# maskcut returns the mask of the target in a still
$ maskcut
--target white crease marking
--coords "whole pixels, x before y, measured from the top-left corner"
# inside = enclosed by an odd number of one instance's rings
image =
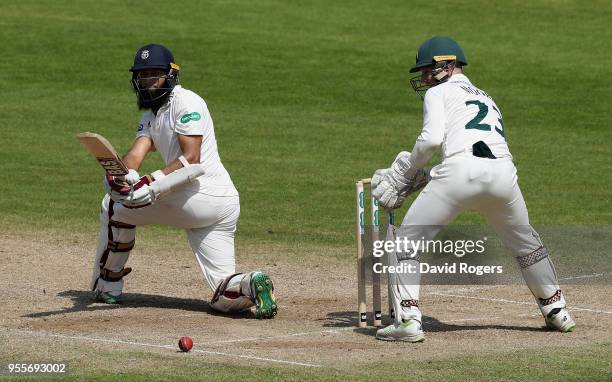
[[[439,293],[429,293],[433,295],[452,297],[480,300],[487,301],[500,302],[517,304],[524,305],[534,305],[530,302],[524,302],[504,299],[494,298],[480,297],[460,295],[455,294]],[[612,311],[608,311],[571,306],[567,308],[575,311],[583,311],[595,313],[612,314]]]
[[[130,341],[76,335],[66,335],[24,330],[12,330],[24,334],[37,336],[52,337],[67,339],[92,341],[140,346],[176,350],[176,345],[166,345],[145,343]],[[253,356],[241,354],[234,354],[215,351],[211,351],[196,349],[192,349],[193,352],[230,357],[263,361],[301,366],[310,367],[322,367],[322,365],[276,359],[263,357]]]
[[[336,329],[332,329],[316,331],[308,332],[302,332],[282,335],[265,337],[257,337],[228,340],[217,341],[207,342],[206,345],[243,342],[252,341],[261,341],[278,339],[285,338],[296,337],[308,335],[333,334],[343,331],[356,329],[353,325],[349,327],[347,327]]]
[[[558,279],[561,281],[573,280],[576,279],[593,278],[605,276],[612,275],[612,273],[596,273],[592,274],[582,275],[572,276]]]

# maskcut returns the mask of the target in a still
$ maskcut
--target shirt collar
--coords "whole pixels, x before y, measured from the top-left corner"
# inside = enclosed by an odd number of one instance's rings
[[[449,81],[454,82],[464,82],[471,83],[467,76],[464,74],[460,73],[458,74],[454,74],[449,80]]]

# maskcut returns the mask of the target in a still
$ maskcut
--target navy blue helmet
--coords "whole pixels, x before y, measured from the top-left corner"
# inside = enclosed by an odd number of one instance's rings
[[[133,64],[130,70],[132,73],[132,85],[138,97],[138,104],[141,109],[158,109],[165,101],[174,88],[179,82],[179,67],[174,61],[174,57],[170,50],[163,45],[155,44],[149,44],[140,48],[135,55]],[[142,86],[142,80],[158,79],[163,77],[151,77],[145,74],[151,70],[163,70],[165,79],[164,84],[154,89]]]
[[[174,56],[168,48],[158,44],[148,44],[138,50],[135,56],[133,65],[130,69],[131,72],[134,72],[146,69],[162,69],[168,71],[170,70],[171,66],[174,62]]]

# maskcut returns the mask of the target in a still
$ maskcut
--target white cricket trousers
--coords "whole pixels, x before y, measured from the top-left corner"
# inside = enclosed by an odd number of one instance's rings
[[[99,279],[101,258],[111,240],[121,243],[129,243],[135,241],[135,227],[114,227],[109,221],[118,222],[134,226],[153,224],[167,225],[186,229],[188,240],[202,272],[208,284],[213,291],[229,276],[235,273],[235,263],[234,240],[237,222],[240,214],[239,196],[220,197],[207,195],[194,191],[183,191],[179,190],[148,206],[137,209],[130,209],[111,201],[107,194],[102,201],[100,217],[100,234],[94,263],[91,287],[106,292],[120,293],[123,287],[123,280],[110,282]],[[121,270],[127,261],[128,254],[112,253],[109,257],[110,267],[116,267],[115,271]],[[246,304],[239,304],[241,309],[245,305],[250,305],[250,301],[245,301]],[[116,260],[112,260],[113,255]]]
[[[431,170],[432,179],[413,202],[396,232],[398,238],[418,241],[422,239],[433,240],[442,227],[447,225],[461,212],[470,209],[480,212],[494,228],[505,245],[517,259],[526,283],[538,301],[542,299],[549,299],[558,292],[559,296],[554,299],[554,304],[549,301],[545,307],[538,303],[545,313],[557,307],[564,306],[565,301],[560,293],[556,273],[537,232],[530,226],[527,208],[518,184],[517,171],[511,159],[500,158],[496,159],[474,157],[471,153],[462,153],[446,159]],[[415,318],[421,321],[421,313],[419,307],[420,273],[396,274],[393,289],[395,311],[402,314],[396,314],[396,321]],[[406,255],[398,253],[393,260],[411,262],[419,270],[418,259],[408,259]]]

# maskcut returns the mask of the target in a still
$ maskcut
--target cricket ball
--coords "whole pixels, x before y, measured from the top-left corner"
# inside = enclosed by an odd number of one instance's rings
[[[189,352],[192,348],[193,346],[193,342],[191,338],[187,336],[184,336],[179,339],[178,345],[181,351],[185,352]]]

